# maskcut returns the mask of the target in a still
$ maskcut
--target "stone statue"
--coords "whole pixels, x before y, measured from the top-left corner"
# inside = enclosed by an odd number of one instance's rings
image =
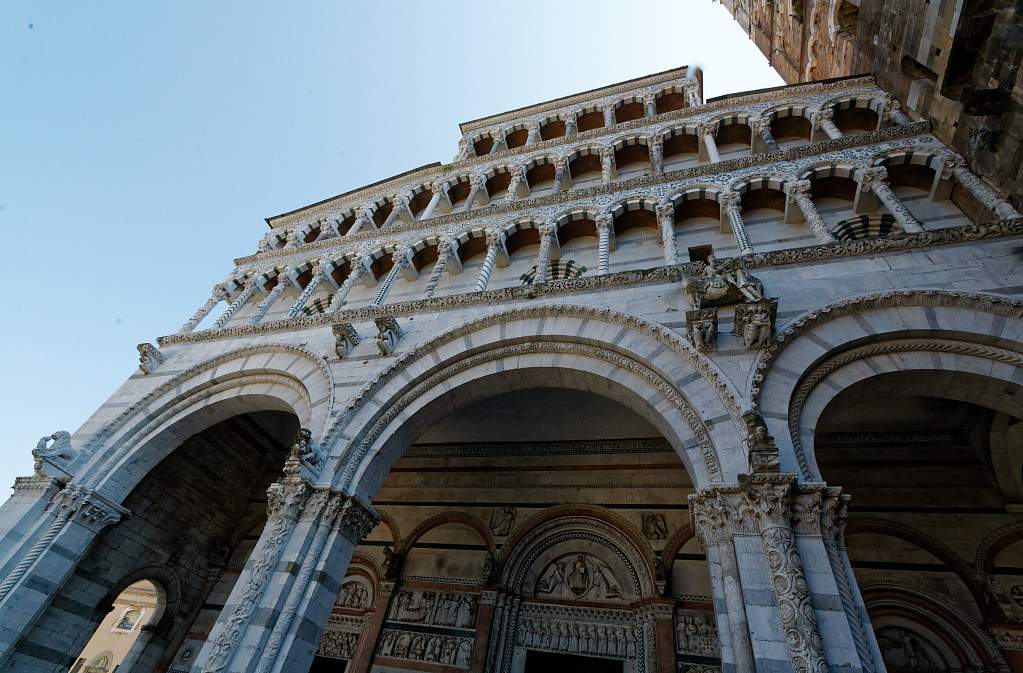
[[[733,333],[741,337],[745,346],[749,350],[762,349],[770,345],[773,333],[774,318],[777,304],[775,300],[762,300],[736,306]]]
[[[136,346],[140,356],[139,366],[145,375],[151,373],[157,369],[161,363],[165,361],[165,357],[161,351],[150,343],[141,343]]]
[[[497,581],[498,565],[496,557],[493,553],[488,551],[485,557],[482,572],[482,579],[487,586]]]
[[[322,457],[320,452],[311,439],[311,431],[305,428],[300,428],[296,436],[293,452],[297,454],[301,462],[317,471],[321,467]]]
[[[332,325],[332,332],[335,337],[335,352],[340,360],[347,357],[351,351],[361,340],[360,336],[351,323],[341,323]]]
[[[770,434],[762,416],[757,411],[747,411],[743,417],[747,431],[747,437],[746,442],[749,454],[750,468],[753,473],[774,473],[779,472],[779,455],[777,446],[773,438]]]
[[[392,354],[396,349],[398,343],[405,334],[394,317],[382,317],[376,319],[375,323],[378,329],[377,343],[378,349],[382,355],[386,356]]]
[[[696,349],[702,352],[709,352],[714,350],[716,345],[717,323],[717,309],[713,308],[695,309],[686,312],[686,322],[688,334],[691,342]]]
[[[514,524],[517,512],[515,507],[500,507],[492,510],[490,526],[493,533],[497,536],[505,536],[509,535]]]
[[[719,265],[715,256],[711,253],[707,258],[700,273],[686,276],[685,283],[685,290],[694,309],[721,306],[746,301],[760,301],[764,299],[764,291],[761,281],[747,272],[743,266],[741,259],[734,259]]]
[[[644,512],[642,516],[642,529],[645,537],[652,540],[662,540],[667,538],[667,530],[665,518],[663,514],[657,514],[653,512]]]
[[[71,444],[71,435],[66,431],[57,431],[50,435],[41,438],[31,453],[35,460],[34,469],[37,476],[44,476],[42,468],[44,462],[48,462],[62,469],[77,456],[77,452]]]

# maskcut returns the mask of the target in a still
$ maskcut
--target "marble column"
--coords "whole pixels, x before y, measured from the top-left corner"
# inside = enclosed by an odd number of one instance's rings
[[[888,177],[887,170],[883,167],[874,167],[864,171],[861,175],[861,189],[865,189],[875,194],[899,223],[905,233],[918,233],[924,231],[923,226],[911,213],[891,189],[887,182]]]
[[[645,117],[653,117],[657,116],[656,103],[656,94],[648,94],[644,97]]]
[[[811,184],[810,180],[800,180],[787,183],[787,189],[790,200],[797,204],[801,212],[809,224],[818,241],[822,243],[830,243],[837,240],[829,230],[820,213],[817,209],[810,196]]]
[[[595,222],[598,235],[598,275],[606,275],[609,271],[609,263],[610,241],[612,230],[613,222],[610,214],[603,213],[598,215]]]
[[[721,615],[719,602],[715,600],[715,612],[719,622],[718,631],[720,637],[727,633],[728,639],[721,643],[723,650],[730,647],[735,670],[754,672],[756,668],[735,548],[733,544],[726,508],[720,497],[710,493],[697,493],[689,496],[689,509],[693,529],[704,546],[711,569],[712,584],[716,598],[723,599],[725,617]]]
[[[494,137],[494,141],[491,149],[489,154],[493,155],[507,148],[506,143],[505,137],[503,133],[500,133]]]
[[[351,269],[348,275],[334,294],[328,309],[328,313],[332,313],[338,311],[345,303],[348,295],[356,282],[363,278],[364,276],[373,274],[370,269],[371,262],[368,257],[364,256],[352,261]]]
[[[529,124],[527,138],[525,144],[528,145],[532,145],[541,141],[540,128],[540,122],[534,122]]]
[[[616,124],[615,117],[615,108],[613,104],[609,104],[604,107],[602,111],[604,119],[604,128],[610,128]]]
[[[372,216],[372,212],[368,207],[363,209],[350,229],[347,235],[353,235],[368,227],[372,227],[373,223]]]
[[[698,132],[698,136],[702,141],[702,145],[704,152],[700,159],[713,163],[721,161],[720,155],[717,148],[715,137],[716,129],[716,125],[704,125],[699,127]]]
[[[488,283],[499,254],[499,249],[504,246],[503,236],[503,232],[497,231],[490,231],[486,233],[487,247],[483,263],[477,280],[474,287],[474,292],[481,292],[485,290]]]
[[[946,159],[942,167],[941,174],[942,179],[953,179],[966,190],[984,206],[993,212],[999,219],[1020,217],[1020,213],[1007,201],[977,175],[967,169],[965,159],[958,155]]]
[[[456,241],[452,239],[442,239],[438,244],[438,256],[426,284],[424,295],[427,298],[432,297],[443,273],[453,255],[456,255]]]
[[[734,192],[728,192],[720,195],[718,199],[721,209],[731,227],[739,248],[740,255],[748,255],[754,252],[752,245],[741,214],[741,194]]]
[[[660,175],[663,171],[663,137],[659,135],[655,135],[650,138],[648,147],[652,173]]]
[[[524,167],[518,166],[512,169],[510,180],[505,197],[505,201],[510,202],[518,198],[522,185],[525,181],[524,172]]]
[[[779,146],[774,137],[771,128],[771,118],[760,117],[751,121],[751,128],[755,136],[759,137],[763,145],[764,149],[768,152],[776,152],[780,150]]]
[[[887,118],[897,125],[901,126],[905,126],[913,123],[911,118],[904,113],[901,109],[901,104],[893,98],[889,98],[886,102],[882,110],[879,120],[879,124],[885,118]]]
[[[420,216],[420,220],[426,220],[433,216],[434,212],[442,201],[447,198],[447,186],[442,183],[432,185],[433,195],[430,201]]]
[[[309,282],[301,292],[299,297],[289,310],[287,315],[288,319],[292,319],[297,318],[302,309],[313,295],[322,281],[325,277],[325,268],[321,263],[315,265],[312,270],[312,274]]]
[[[179,334],[184,334],[192,332],[197,325],[212,312],[217,305],[228,297],[228,292],[223,284],[218,284],[214,286],[209,298],[177,332]]]
[[[215,322],[213,328],[216,329],[222,329],[227,324],[237,311],[240,308],[247,302],[256,291],[258,287],[255,278],[249,280],[241,291],[223,313],[218,318]]]
[[[556,230],[553,224],[549,224],[539,227],[540,241],[539,250],[536,263],[536,270],[533,283],[538,284],[546,283],[548,278],[548,268]]]
[[[285,270],[277,274],[277,282],[273,289],[269,292],[257,309],[255,313],[249,320],[249,325],[256,325],[262,320],[273,305],[286,289],[292,286],[293,282],[289,274],[289,270]]]
[[[610,147],[603,147],[599,149],[599,153],[601,164],[602,184],[608,184],[613,181],[614,171],[614,150]]]
[[[554,183],[552,189],[552,193],[557,194],[561,192],[565,187],[565,182],[566,178],[569,174],[568,161],[565,157],[557,160],[555,167]]]
[[[380,228],[385,229],[389,228],[403,213],[406,213],[407,219],[410,220],[414,219],[410,210],[407,198],[403,196],[398,198],[393,202],[393,206],[390,212],[382,224]]]
[[[570,118],[565,120],[565,137],[571,137],[577,134],[577,123],[575,117]]]
[[[392,255],[392,266],[385,277],[383,281],[379,284],[377,292],[370,305],[373,306],[379,306],[385,299],[398,274],[402,272],[406,267],[412,267],[411,250],[407,249],[398,249]]]
[[[462,212],[468,212],[472,207],[477,198],[480,191],[485,183],[485,179],[482,175],[474,174],[470,178],[470,190],[463,206]]]
[[[814,116],[814,120],[817,126],[822,129],[829,139],[837,139],[843,137],[843,132],[833,123],[834,110],[830,108],[826,108],[816,112]]]
[[[656,214],[662,241],[664,260],[666,265],[674,265],[678,264],[677,251],[675,239],[674,224],[674,206],[671,202],[670,203],[658,204],[656,208]]]

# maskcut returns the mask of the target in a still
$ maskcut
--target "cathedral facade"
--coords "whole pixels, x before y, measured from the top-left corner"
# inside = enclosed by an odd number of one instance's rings
[[[920,120],[909,117],[871,77],[842,78],[703,100],[701,71],[685,67],[464,123],[456,156],[266,220],[269,230],[177,332],[139,346],[139,367],[80,429],[43,436],[33,451],[37,466],[0,509],[0,671],[331,672],[533,673],[538,671],[743,672],[1023,671],[1023,217]],[[117,662],[82,656],[125,590],[145,582],[154,597],[127,653]]]

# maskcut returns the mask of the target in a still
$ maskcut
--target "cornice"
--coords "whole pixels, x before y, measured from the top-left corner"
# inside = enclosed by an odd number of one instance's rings
[[[692,66],[683,66],[656,74],[607,86],[549,101],[539,103],[459,124],[459,128],[463,135],[479,129],[486,128],[495,124],[578,105],[587,102],[649,86],[677,80],[687,79],[688,71]]]
[[[590,292],[651,283],[673,282],[699,267],[698,262],[553,281],[549,283],[443,296],[341,310],[334,313],[301,318],[159,337],[158,344],[163,346],[304,329],[351,322],[365,322],[381,317],[394,317],[515,301],[524,301],[581,292]],[[1012,218],[993,222],[877,238],[755,253],[744,258],[745,266],[751,269],[813,263],[834,259],[876,255],[882,253],[1000,238],[1023,234],[1023,218]]]
[[[760,153],[714,163],[702,164],[659,174],[649,174],[619,181],[537,197],[493,204],[467,212],[453,213],[420,221],[393,226],[384,231],[374,230],[265,252],[234,259],[236,266],[273,259],[279,259],[305,254],[311,250],[355,248],[360,244],[376,239],[387,242],[399,235],[429,231],[448,224],[470,221],[504,213],[510,213],[552,205],[567,204],[584,199],[705,176],[799,159],[809,156],[930,133],[931,125],[927,120],[908,125],[890,127],[869,133],[846,136],[770,153]]]
[[[682,120],[712,112],[736,108],[793,97],[814,95],[822,93],[877,86],[873,77],[862,77],[837,82],[796,85],[773,91],[733,97],[661,114],[654,117],[647,117],[579,133],[573,136],[552,139],[480,157],[470,157],[460,161],[424,169],[419,172],[404,174],[392,182],[375,183],[288,213],[269,217],[273,222],[272,229],[285,228],[297,222],[322,216],[323,211],[331,210],[364,200],[368,197],[395,192],[422,182],[427,178],[452,173],[475,166],[594,139],[673,120]],[[541,112],[571,107],[571,103],[565,103]],[[640,87],[634,84],[621,90],[629,91]],[[517,114],[508,119],[518,119],[529,115]],[[492,121],[478,129],[497,123]]]

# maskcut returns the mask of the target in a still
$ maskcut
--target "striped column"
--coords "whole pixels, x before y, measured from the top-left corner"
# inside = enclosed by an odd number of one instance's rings
[[[375,296],[370,306],[377,306],[382,303],[397,276],[405,265],[411,265],[411,251],[407,249],[399,249],[394,252],[392,256],[392,266],[385,278],[381,283]]]
[[[824,243],[830,243],[836,240],[829,230],[820,213],[813,202],[810,195],[811,183],[808,179],[790,182],[786,185],[789,196],[799,207],[819,242]]]
[[[192,332],[195,327],[223,300],[227,298],[228,294],[226,289],[223,284],[218,284],[213,287],[211,295],[204,305],[200,307],[186,323],[178,330],[177,334],[183,334]]]
[[[548,273],[553,241],[555,234],[555,229],[554,225],[549,224],[539,227],[540,239],[540,243],[536,266],[536,272],[534,278],[533,284],[541,284],[547,282]]]
[[[438,256],[427,282],[424,294],[426,298],[432,297],[448,262],[451,256],[455,251],[455,244],[454,240],[448,239],[443,239],[438,245]]]
[[[277,276],[277,282],[273,289],[269,292],[257,309],[256,313],[249,320],[249,325],[255,325],[259,323],[277,300],[288,287],[292,286],[292,281],[286,270],[281,272]]]
[[[491,231],[486,234],[487,242],[487,248],[483,263],[477,280],[474,287],[474,291],[481,292],[485,290],[488,283],[497,259],[499,246],[503,245],[503,233],[496,231]]]
[[[656,213],[662,240],[664,259],[666,265],[674,265],[678,264],[677,251],[674,233],[674,205],[670,203],[658,204],[656,208]]]
[[[888,175],[885,167],[873,167],[861,173],[861,188],[874,193],[900,224],[905,233],[918,233],[924,231],[923,226],[909,211],[891,189],[887,182]]]
[[[322,264],[318,264],[313,267],[310,281],[302,291],[299,297],[289,310],[287,317],[292,320],[297,317],[302,309],[315,292],[319,285],[325,277],[325,269]]]
[[[612,219],[610,215],[606,213],[602,213],[596,217],[596,225],[598,236],[598,274],[603,275],[609,273],[609,263],[610,237],[612,225]]]
[[[720,195],[718,199],[721,208],[724,212],[732,229],[739,248],[740,255],[748,255],[754,252],[750,239],[741,215],[741,194],[734,192],[728,192]]]
[[[216,321],[214,325],[214,329],[222,329],[230,320],[240,307],[241,308],[255,292],[257,287],[255,278],[248,282],[241,292],[236,297],[232,303],[227,308]]]
[[[371,262],[366,257],[362,257],[352,262],[352,267],[348,275],[334,295],[328,308],[328,313],[332,313],[338,311],[344,304],[355,282],[360,279],[363,275],[370,273],[369,267]]]

